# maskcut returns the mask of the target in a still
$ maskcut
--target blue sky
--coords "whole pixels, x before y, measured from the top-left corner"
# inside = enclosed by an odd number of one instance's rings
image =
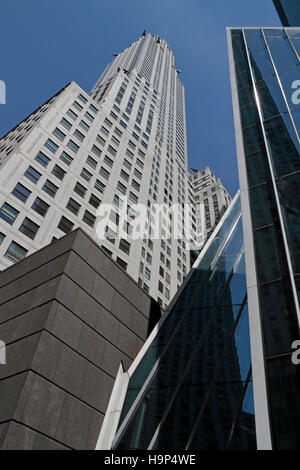
[[[0,105],[0,136],[7,132],[72,79],[88,92],[112,58],[112,54],[122,50],[139,37],[144,29],[167,40],[175,55],[176,65],[182,72],[181,79],[185,87],[186,101],[188,148],[190,167],[199,168],[209,165],[233,196],[238,188],[238,183],[225,28],[229,26],[280,26],[279,20],[271,0],[111,0],[107,1],[101,0],[15,0],[1,4],[0,54],[0,80],[5,80],[7,87],[7,105]]]

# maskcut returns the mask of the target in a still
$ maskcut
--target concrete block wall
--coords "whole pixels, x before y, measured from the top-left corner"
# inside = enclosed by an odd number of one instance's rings
[[[0,273],[0,339],[6,343],[6,365],[0,365],[0,449],[94,449],[96,444],[117,372],[121,360],[126,370],[132,362],[159,316],[159,306],[141,288],[80,229],[78,229],[35,253],[22,261]]]

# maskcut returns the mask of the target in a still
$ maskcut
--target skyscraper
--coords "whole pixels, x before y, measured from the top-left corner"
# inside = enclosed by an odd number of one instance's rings
[[[208,166],[200,170],[192,170],[192,173],[189,178],[190,187],[193,194],[194,201],[193,201],[196,211],[196,228],[198,249],[202,248],[211,234],[230,203],[231,197],[223,185],[220,179],[216,177]]]
[[[188,200],[188,181],[184,89],[178,77],[179,72],[175,67],[173,54],[167,43],[158,36],[144,33],[138,40],[114,57],[88,96],[74,81],[69,84],[0,140],[0,270],[6,267],[79,226],[83,227],[150,295],[166,306],[180,285],[190,266],[187,236],[175,238],[173,223],[175,216],[168,210],[176,203],[180,208],[179,225],[183,233],[188,223],[184,208]],[[133,240],[131,236],[137,213],[132,207],[142,204],[147,210],[147,225],[141,229],[140,237]],[[106,204],[111,206],[105,229],[105,239],[100,239],[96,231],[99,218],[96,211]],[[155,238],[152,229],[159,212],[154,204],[162,204],[160,236]],[[129,219],[123,225],[118,211],[122,207]]]
[[[274,5],[277,11],[283,26],[292,26],[290,27],[300,26],[300,5],[298,0],[273,0]]]
[[[300,185],[299,96],[300,70],[299,51],[300,28],[228,28],[228,38],[231,78],[243,220],[249,313],[257,439],[259,448],[288,449],[298,449],[300,441],[300,416],[298,402],[300,390],[299,371],[292,361],[293,342],[299,339],[300,311],[299,307],[300,265],[300,218],[299,189]]]
[[[124,373],[120,372],[115,385],[115,392],[100,435],[98,448],[129,449],[187,449],[191,450],[220,449],[252,449],[256,448],[248,322],[248,313],[240,201],[238,193],[218,225],[168,309],[128,371]]]

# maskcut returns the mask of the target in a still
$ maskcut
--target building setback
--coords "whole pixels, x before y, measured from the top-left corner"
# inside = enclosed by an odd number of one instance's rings
[[[144,33],[138,40],[113,59],[88,96],[74,81],[69,84],[0,140],[0,269],[4,269],[77,227],[82,227],[137,281],[142,288],[165,307],[178,289],[190,267],[189,252],[185,232],[179,240],[173,236],[172,217],[167,211],[174,203],[180,206],[179,226],[183,233],[189,222],[184,212],[184,206],[188,201],[188,181],[184,90],[174,64],[174,56],[168,44],[157,36]],[[140,203],[148,210],[148,223],[138,239],[130,239],[136,212],[131,207]],[[97,211],[105,203],[112,207],[105,229],[105,239],[96,236]],[[156,211],[152,204],[164,204],[161,234],[159,240],[152,237]],[[119,227],[118,211],[122,205],[130,218],[124,226]],[[120,236],[119,229],[126,233]]]

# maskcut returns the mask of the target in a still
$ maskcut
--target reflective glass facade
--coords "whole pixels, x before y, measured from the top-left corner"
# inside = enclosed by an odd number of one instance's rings
[[[272,0],[275,6],[283,26],[300,26],[300,4],[299,0]]]
[[[229,45],[233,63],[231,69],[235,114],[239,169],[243,203],[250,208],[249,216],[243,213],[244,232],[251,232],[251,237],[245,237],[245,250],[253,250],[255,260],[247,266],[247,278],[255,279],[258,298],[264,356],[263,363],[265,374],[272,447],[276,449],[295,449],[300,447],[300,408],[299,404],[300,386],[300,369],[293,365],[291,358],[293,340],[300,339],[299,326],[300,263],[300,103],[298,90],[300,83],[300,28],[262,28],[228,29]]]
[[[113,448],[118,449],[255,449],[256,445],[250,355],[247,295],[240,200],[237,194],[193,268],[169,310],[160,323],[156,333],[149,340],[142,358],[138,360],[132,370]]]

